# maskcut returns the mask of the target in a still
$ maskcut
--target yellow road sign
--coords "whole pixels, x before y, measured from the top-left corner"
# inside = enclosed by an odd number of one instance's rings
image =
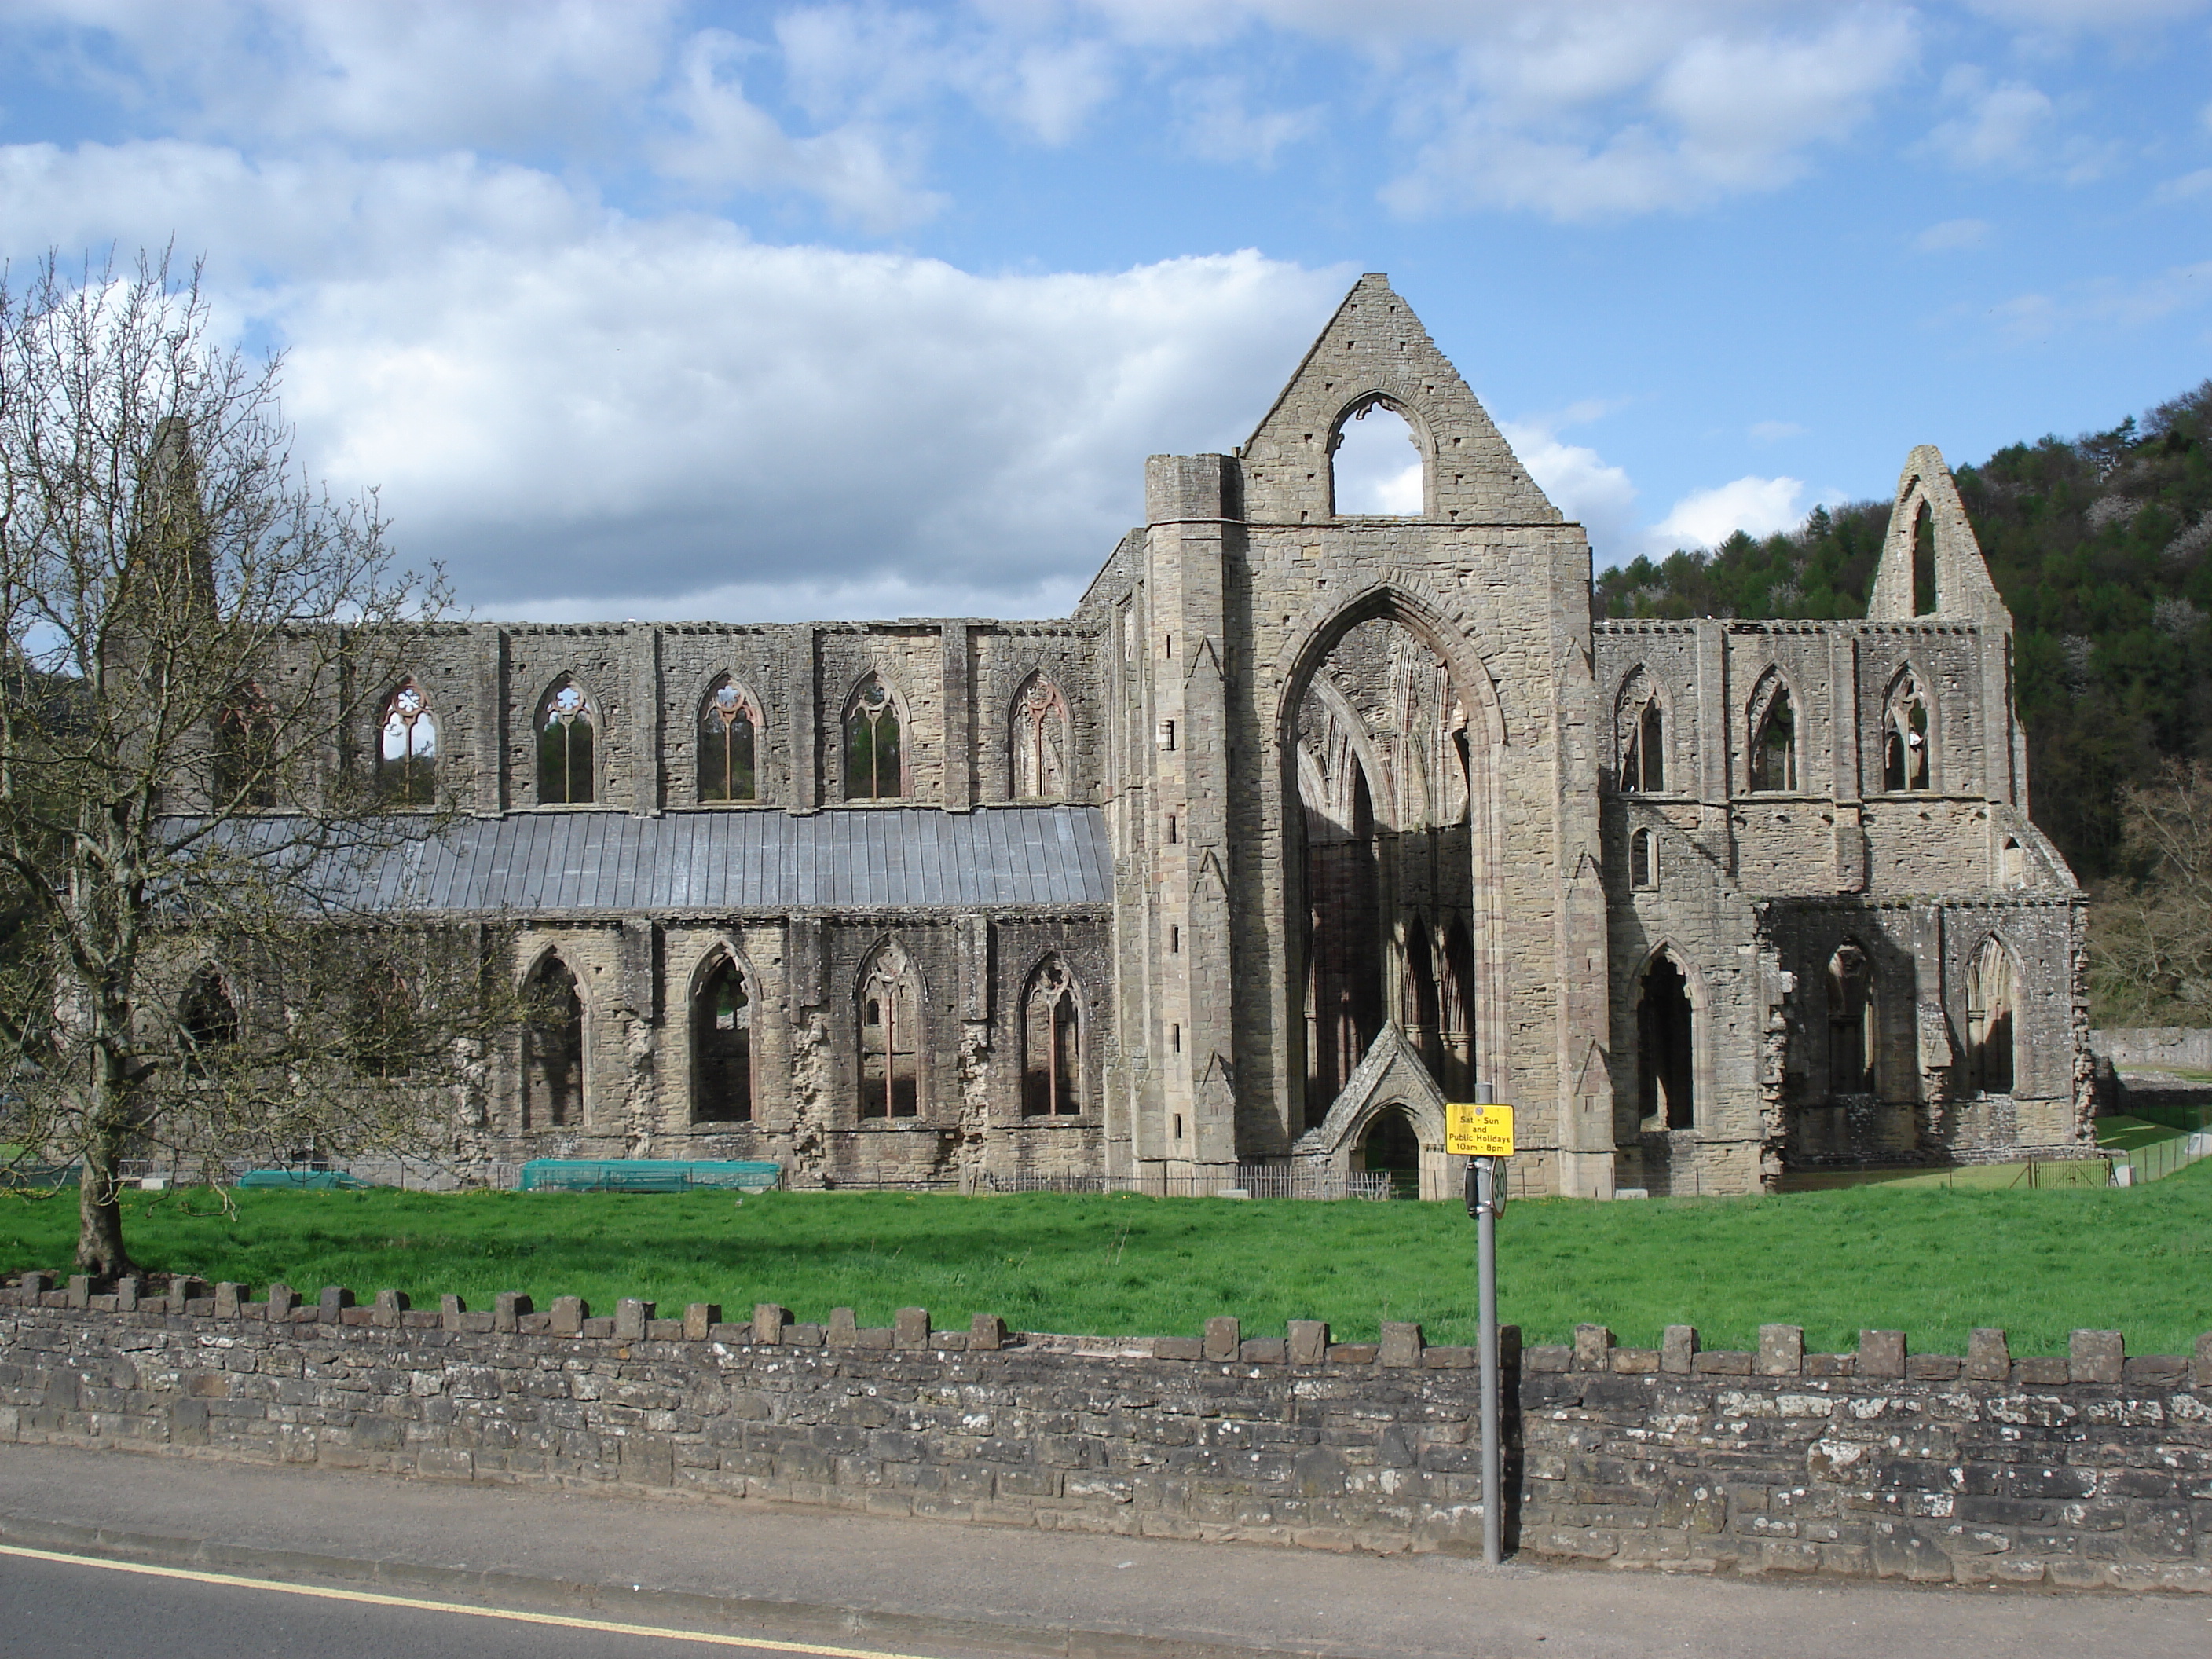
[[[1510,1157],[1514,1152],[1514,1108],[1509,1104],[1447,1103],[1447,1151],[1449,1154],[1480,1157]]]

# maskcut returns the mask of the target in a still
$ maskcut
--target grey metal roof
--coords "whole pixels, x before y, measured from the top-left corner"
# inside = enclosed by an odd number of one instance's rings
[[[777,811],[691,811],[646,818],[609,811],[538,811],[452,823],[438,834],[323,865],[347,870],[342,905],[398,913],[632,913],[769,912],[836,908],[950,909],[1108,905],[1112,897],[1112,860],[1103,815],[1095,806],[1006,807],[955,813],[931,808],[843,808],[800,817]]]

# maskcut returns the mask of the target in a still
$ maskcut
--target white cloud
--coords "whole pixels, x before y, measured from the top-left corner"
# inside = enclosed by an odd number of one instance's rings
[[[1988,242],[1994,228],[1988,221],[1975,218],[1962,218],[1946,221],[1928,227],[1913,238],[1912,246],[1920,252],[1939,252],[1968,250],[1984,246]]]
[[[1540,420],[1500,422],[1500,429],[1513,451],[1548,498],[1570,520],[1585,526],[1597,565],[1601,568],[1632,556],[1643,540],[1636,521],[1636,489],[1625,469],[1607,463],[1591,447],[1567,443],[1558,438],[1553,422]],[[1582,405],[1557,418],[1557,425],[1581,418],[1594,418],[1602,405]]]
[[[1237,76],[1206,76],[1182,82],[1176,89],[1176,100],[1182,112],[1178,127],[1186,149],[1200,159],[1224,163],[1248,163],[1271,167],[1283,146],[1307,138],[1320,129],[1323,112],[1313,107],[1253,112],[1247,108],[1244,86]]]
[[[1062,610],[1139,510],[1145,453],[1226,447],[1271,393],[1346,279],[1245,255],[1177,260],[1109,275],[980,277],[922,258],[756,245],[723,226],[617,224],[521,266],[488,251],[454,251],[414,273],[317,287],[280,317],[293,340],[289,400],[316,467],[344,480],[378,481],[406,549],[446,558],[473,600],[509,615],[720,611],[741,595],[750,616],[805,616],[898,589],[906,612]]]
[[[1386,200],[1407,214],[1483,205],[1526,209],[1569,221],[1697,207],[1738,192],[1773,189],[1802,174],[1811,148],[1847,137],[1915,60],[1918,36],[1913,13],[1896,6],[1852,7],[1811,29],[1784,30],[1735,9],[1583,6],[1542,10],[1462,52],[1459,87],[1408,116],[1408,132],[1424,134],[1413,165],[1386,190]]]
[[[1801,480],[1787,477],[1768,477],[1747,476],[1717,487],[1691,493],[1676,501],[1665,518],[1651,529],[1650,538],[1656,550],[1686,546],[1714,547],[1739,529],[1757,538],[1796,527],[1808,509],[1801,505],[1806,487]]]
[[[1753,442],[1765,444],[1782,441],[1806,434],[1808,428],[1800,423],[1781,421],[1765,421],[1754,423],[1747,428],[1747,435]]]
[[[1965,169],[2025,167],[2034,158],[2041,139],[2055,116],[2051,100],[2039,89],[2019,82],[1994,83],[1978,66],[1962,64],[1953,68],[1945,74],[1941,94],[1946,102],[1960,106],[1960,113],[1935,126],[1927,137],[1928,148],[1954,167]]]

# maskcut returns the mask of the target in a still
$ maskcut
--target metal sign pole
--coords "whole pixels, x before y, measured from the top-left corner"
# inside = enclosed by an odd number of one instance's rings
[[[1498,1211],[1498,1161],[1489,1157],[1475,1160],[1478,1231],[1479,1316],[1484,1560],[1491,1565],[1502,1562],[1502,1462],[1499,1439],[1499,1363],[1497,1301],[1495,1225]],[[1491,1088],[1486,1084],[1478,1087],[1478,1103],[1491,1103]]]

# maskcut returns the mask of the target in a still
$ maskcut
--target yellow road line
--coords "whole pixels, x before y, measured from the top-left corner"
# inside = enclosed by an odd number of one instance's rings
[[[590,1631],[842,1659],[918,1659],[921,1656],[877,1650],[635,1625],[608,1620],[483,1607],[363,1591],[288,1583],[227,1574],[96,1558],[15,1546],[0,1545],[0,1556],[98,1568],[192,1583],[263,1590],[321,1599]]]

